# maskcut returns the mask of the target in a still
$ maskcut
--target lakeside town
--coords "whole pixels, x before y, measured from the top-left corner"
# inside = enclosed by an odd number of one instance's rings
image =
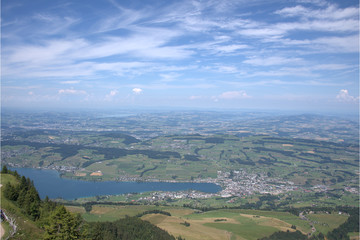
[[[212,183],[222,186],[222,191],[215,193],[206,193],[193,190],[173,192],[168,191],[160,192],[154,192],[149,196],[140,198],[139,201],[155,201],[169,199],[179,199],[190,198],[194,199],[201,198],[222,197],[222,198],[250,196],[257,193],[264,194],[270,194],[275,195],[291,191],[302,189],[301,187],[295,186],[293,182],[289,181],[285,181],[275,178],[268,178],[265,174],[257,173],[250,173],[243,169],[229,172],[219,171],[216,179],[197,179],[192,182],[205,183]],[[168,181],[172,183],[177,181]]]
[[[244,197],[256,194],[265,194],[276,195],[293,191],[314,192],[326,192],[330,190],[330,186],[320,184],[309,187],[299,186],[290,181],[286,181],[280,178],[266,176],[268,175],[260,172],[254,173],[250,172],[245,169],[237,169],[239,170],[227,171],[217,171],[217,178],[210,178],[194,179],[185,182],[200,183],[210,183],[215,184],[221,187],[221,191],[214,193],[208,193],[195,190],[171,191],[157,191],[151,192],[149,196],[139,198],[138,202],[154,202],[169,199],[175,200],[178,199],[203,199],[215,197],[229,198],[234,197]],[[116,178],[116,181],[121,182],[165,182],[174,183],[183,182],[185,181],[159,179],[152,177],[145,177],[131,176],[126,174]],[[63,166],[54,166],[50,168],[41,168],[44,169],[59,171],[61,175],[67,172],[75,174],[79,169],[75,167]],[[359,194],[359,190],[351,187],[346,187],[342,190],[355,194]],[[101,177],[103,172],[97,171],[89,175]],[[10,164],[10,167],[22,167],[18,165]]]

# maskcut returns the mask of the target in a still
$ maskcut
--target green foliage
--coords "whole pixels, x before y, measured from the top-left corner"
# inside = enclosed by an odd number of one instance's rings
[[[3,193],[4,193],[5,198],[6,198],[12,201],[16,201],[18,199],[19,193],[16,188],[17,187],[15,187],[11,184],[9,183],[11,182],[7,182],[4,187]]]
[[[325,238],[324,234],[320,232],[318,235],[315,235],[311,236],[310,240],[324,240]]]
[[[170,216],[172,215],[168,212],[156,209],[155,210],[151,210],[145,211],[136,215],[136,217],[141,217],[148,214],[160,214],[168,216]]]
[[[174,240],[176,239],[165,231],[155,226],[148,222],[136,217],[128,217],[114,221],[116,222],[91,223],[89,227],[90,231],[90,235],[91,239],[96,240],[114,240],[118,239],[127,240],[131,240],[135,239],[142,240],[142,239],[147,240],[153,239],[154,240]]]
[[[215,219],[214,222],[220,222],[227,221],[227,219]]]
[[[44,226],[48,220],[49,217],[56,208],[58,205],[56,202],[50,201],[48,197],[46,195],[46,198],[41,202],[40,213],[40,218],[38,221],[40,226]]]
[[[6,184],[3,192],[5,197],[10,200],[15,202],[23,211],[27,215],[33,220],[36,220],[40,218],[40,207],[41,201],[38,193],[33,183],[29,178],[27,179],[23,176],[20,180],[20,185],[14,186],[8,182]]]
[[[185,240],[185,238],[183,238],[180,236],[179,236],[175,239],[178,240]]]
[[[298,230],[294,232],[286,231],[288,232],[281,232],[283,231],[276,232],[269,236],[270,237],[261,238],[261,240],[306,240],[307,238],[307,236],[303,234],[299,231]]]
[[[48,221],[44,228],[45,228],[44,240],[59,240],[66,239],[70,240],[77,239],[83,239],[84,237],[82,231],[82,218],[77,215],[71,213],[66,210],[63,205],[57,207],[53,213],[49,216]]]
[[[6,174],[8,173],[8,170],[6,165],[5,164],[2,168],[1,173]]]
[[[87,213],[91,212],[92,208],[92,204],[90,203],[86,203],[85,205],[84,203],[84,208]]]
[[[190,226],[190,223],[186,221],[184,223],[180,223],[180,224],[185,226],[188,227]]]
[[[200,161],[200,160],[197,156],[193,155],[186,154],[185,156],[184,154],[184,159],[190,161]]]

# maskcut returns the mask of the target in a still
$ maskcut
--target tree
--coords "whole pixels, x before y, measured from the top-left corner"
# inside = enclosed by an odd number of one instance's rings
[[[18,188],[16,188],[8,182],[7,182],[4,187],[3,193],[4,193],[5,198],[6,198],[12,201],[16,201],[18,199],[19,193],[17,189]]]
[[[70,240],[77,239],[82,239],[81,226],[82,223],[81,218],[67,211],[63,205],[57,207],[53,213],[49,217],[48,222],[45,228],[44,240],[55,240],[66,239]]]
[[[6,174],[8,173],[8,170],[6,165],[4,165],[2,169],[1,173]]]
[[[31,216],[34,221],[40,217],[40,205],[41,201],[37,191],[34,186],[30,186],[25,196],[25,199],[23,208],[24,208],[26,213]]]

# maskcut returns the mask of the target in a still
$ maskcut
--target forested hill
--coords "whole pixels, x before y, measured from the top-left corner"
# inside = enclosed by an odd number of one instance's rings
[[[8,218],[7,221],[12,222],[14,227],[9,226],[6,236],[10,236],[14,239],[24,240],[41,239],[47,240],[66,239],[84,239],[88,240],[92,239],[96,240],[108,239],[106,240],[119,239],[127,240],[140,239],[174,240],[177,239],[165,231],[146,221],[144,221],[137,217],[127,217],[114,222],[98,223],[87,223],[80,216],[70,212],[62,205],[51,201],[47,197],[45,200],[41,200],[37,191],[33,183],[30,179],[20,175],[15,171],[10,171],[4,166],[1,172],[1,179],[3,186],[1,189],[1,208]]]

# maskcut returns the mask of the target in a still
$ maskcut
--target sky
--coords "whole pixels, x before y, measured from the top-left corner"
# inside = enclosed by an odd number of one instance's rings
[[[162,0],[78,0],[74,1],[58,0],[14,0],[1,2],[1,104],[3,108],[90,108],[118,109],[125,108],[177,108],[287,110],[319,112],[359,113],[359,2],[351,0],[332,1],[320,0],[235,0],[209,1],[186,0],[182,1]]]

